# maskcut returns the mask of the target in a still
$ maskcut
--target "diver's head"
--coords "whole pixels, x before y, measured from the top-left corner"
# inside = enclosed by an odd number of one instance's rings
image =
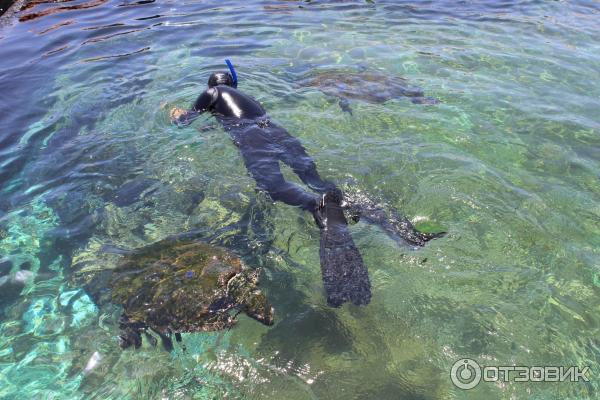
[[[210,88],[214,87],[218,85],[225,85],[233,87],[234,85],[234,80],[232,76],[229,72],[217,72],[210,75],[208,82],[208,87]]]

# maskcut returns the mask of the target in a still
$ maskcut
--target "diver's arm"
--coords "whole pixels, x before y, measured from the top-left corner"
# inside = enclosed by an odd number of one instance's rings
[[[209,88],[200,95],[195,102],[192,108],[192,110],[198,113],[198,115],[210,109],[216,101],[218,96],[217,88]]]
[[[200,114],[194,110],[187,110],[175,107],[171,110],[170,115],[171,122],[180,127],[186,126],[192,123]]]
[[[193,121],[206,111],[210,110],[216,100],[217,94],[216,89],[210,88],[201,94],[197,99],[191,109],[186,111],[181,109],[175,108],[171,111],[171,120],[179,127],[190,125]]]

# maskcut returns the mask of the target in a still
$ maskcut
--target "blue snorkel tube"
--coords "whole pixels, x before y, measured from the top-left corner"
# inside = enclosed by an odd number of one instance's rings
[[[238,82],[238,78],[235,70],[233,65],[229,59],[226,59],[225,62],[227,65],[229,69],[233,79],[233,87],[236,88],[237,88]]]

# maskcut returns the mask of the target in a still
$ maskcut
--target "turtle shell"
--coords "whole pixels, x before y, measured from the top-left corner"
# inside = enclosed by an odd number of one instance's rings
[[[188,332],[214,330],[222,328],[226,311],[235,306],[228,297],[227,286],[229,280],[243,271],[244,267],[240,258],[224,249],[201,242],[166,240],[141,249],[125,257],[115,268],[110,283],[112,291],[112,302],[123,305],[124,313],[130,321],[140,322],[160,332]]]
[[[418,102],[433,101],[434,99],[425,98],[422,89],[409,85],[406,79],[377,72],[351,72],[329,71],[322,71],[313,74],[300,81],[300,86],[307,87],[313,87],[330,96],[356,100],[360,100],[372,103],[383,103],[389,100],[401,97],[407,97],[412,98],[413,102]]]

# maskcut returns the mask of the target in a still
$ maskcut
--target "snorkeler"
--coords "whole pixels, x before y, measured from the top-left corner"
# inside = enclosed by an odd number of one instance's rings
[[[208,88],[198,97],[190,111],[174,107],[170,113],[171,120],[179,126],[186,126],[203,113],[211,112],[229,134],[240,151],[247,169],[255,180],[259,188],[266,191],[274,201],[279,201],[311,212],[321,232],[320,247],[321,270],[328,304],[336,307],[347,301],[357,305],[369,304],[371,296],[371,287],[367,270],[349,232],[343,208],[344,203],[342,193],[333,183],[323,180],[318,174],[315,163],[297,138],[270,120],[260,103],[237,89],[237,77],[231,63],[226,60],[231,72],[212,73],[208,81]],[[393,231],[399,226],[382,224],[380,209],[373,204],[373,209],[363,208],[359,211],[366,216],[368,221],[378,223],[388,231],[421,245],[433,237],[416,231],[408,221],[409,233]],[[279,162],[287,164],[309,188],[318,193],[318,197],[285,180],[281,172]],[[403,220],[402,228],[408,228]]]

